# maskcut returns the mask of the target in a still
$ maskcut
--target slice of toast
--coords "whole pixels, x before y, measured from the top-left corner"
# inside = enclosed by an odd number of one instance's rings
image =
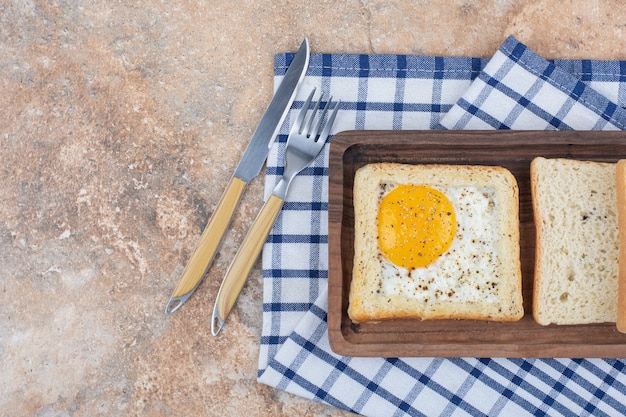
[[[584,324],[616,321],[618,284],[619,237],[618,230],[615,178],[616,164],[555,158],[549,159],[538,157],[531,162],[531,187],[536,233],[536,252],[533,297],[533,315],[536,322],[542,325],[555,324]]]
[[[523,316],[522,285],[519,252],[519,199],[516,179],[509,171],[501,167],[440,165],[412,165],[388,163],[368,164],[357,171],[354,182],[354,209],[355,217],[354,266],[349,298],[348,315],[354,323],[399,319],[468,319],[498,321],[517,321]],[[400,185],[412,185],[432,187],[444,193],[450,200],[456,213],[456,232],[450,248],[428,266],[405,269],[384,258],[378,243],[377,217],[380,203],[384,196]]]

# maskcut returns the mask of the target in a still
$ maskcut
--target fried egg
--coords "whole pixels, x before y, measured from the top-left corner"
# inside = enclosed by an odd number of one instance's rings
[[[456,226],[454,209],[452,204],[445,194],[434,188],[421,185],[400,185],[383,197],[379,205],[378,220],[378,242],[383,255],[394,264],[410,270],[419,267],[424,267],[430,264],[449,248],[454,238]]]
[[[469,302],[497,302],[497,295],[499,261],[496,248],[498,236],[495,228],[490,226],[498,223],[496,190],[488,187],[462,186],[432,186],[420,184],[385,184],[379,184],[378,223],[378,239],[380,270],[381,274],[377,293],[382,296],[401,296],[427,302],[434,299]]]

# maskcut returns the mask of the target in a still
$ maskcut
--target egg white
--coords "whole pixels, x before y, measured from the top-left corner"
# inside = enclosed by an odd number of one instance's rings
[[[381,267],[381,272],[378,294],[382,296],[395,295],[425,301],[432,299],[469,302],[494,303],[498,301],[498,271],[500,267],[496,248],[498,236],[495,228],[490,226],[498,223],[496,195],[495,189],[466,186],[460,187],[434,187],[446,195],[454,207],[457,224],[456,233],[450,248],[429,265],[411,270],[395,265],[379,253],[378,257]],[[380,200],[394,188],[386,184],[379,189]]]

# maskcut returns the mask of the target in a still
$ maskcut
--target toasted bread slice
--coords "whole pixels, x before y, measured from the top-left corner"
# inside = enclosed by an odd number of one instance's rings
[[[517,321],[523,316],[522,287],[519,252],[519,199],[516,179],[509,171],[501,167],[440,165],[411,165],[390,163],[369,164],[358,170],[355,176],[353,194],[355,219],[354,264],[349,299],[348,315],[354,323],[398,319],[467,319],[501,321]],[[435,188],[450,199],[456,215],[456,228],[452,245],[431,264],[409,270],[390,262],[381,251],[378,241],[378,208],[384,196],[400,185],[414,185]]]
[[[616,164],[555,158],[549,159],[538,157],[531,162],[531,185],[536,233],[536,252],[533,297],[533,315],[536,322],[542,325],[555,324],[582,324],[616,321],[619,247],[615,178]]]

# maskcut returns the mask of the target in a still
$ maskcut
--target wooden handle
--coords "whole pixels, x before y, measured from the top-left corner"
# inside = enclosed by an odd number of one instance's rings
[[[271,195],[262,208],[246,236],[232,262],[228,270],[218,293],[213,314],[212,327],[213,334],[217,335],[221,329],[225,320],[235,303],[259,254],[281,208],[283,203],[281,198]]]
[[[209,267],[219,247],[246,186],[246,182],[236,177],[232,177],[216,209],[201,236],[197,246],[189,260],[179,281],[174,290],[166,309],[166,313],[170,314],[182,305],[200,283]]]

